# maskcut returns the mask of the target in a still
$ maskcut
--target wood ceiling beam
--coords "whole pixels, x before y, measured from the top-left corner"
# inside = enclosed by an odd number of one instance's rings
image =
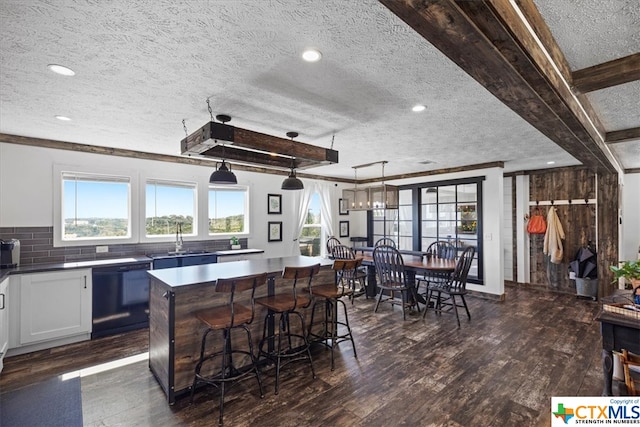
[[[607,62],[573,72],[572,78],[574,87],[579,91],[584,93],[593,91],[626,83],[640,79],[640,52],[632,55]]]
[[[635,127],[637,128],[632,128],[615,131],[607,132],[605,138],[605,143],[615,143],[624,142],[632,140],[640,139],[640,127]]]
[[[573,94],[569,86],[571,75],[560,50],[531,0],[519,0],[517,11],[509,0],[466,1],[442,0],[378,0],[515,112],[562,148],[588,167],[609,172],[617,172],[620,168],[610,151],[605,147],[602,129],[590,106],[581,105],[587,100]]]

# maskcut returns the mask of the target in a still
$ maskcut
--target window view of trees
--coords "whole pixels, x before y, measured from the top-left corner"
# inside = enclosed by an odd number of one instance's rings
[[[96,238],[116,238],[129,237],[131,233],[130,226],[130,183],[127,177],[96,175],[82,173],[62,172],[62,207],[63,229],[61,235],[63,240],[78,240]]]
[[[128,228],[128,220],[117,218],[67,218],[65,221],[65,230],[64,239],[77,239],[97,237],[101,238],[127,236]]]
[[[320,255],[322,237],[320,199],[319,194],[315,193],[311,196],[309,208],[307,214],[306,220],[299,238],[300,249],[301,255],[312,256],[316,256]]]
[[[239,233],[244,231],[244,215],[234,215],[221,218],[210,219],[209,224],[209,234],[222,233]]]
[[[234,187],[230,188],[211,186],[209,189],[209,224],[208,229],[210,235],[235,233],[233,234],[244,233],[248,231],[248,190],[245,188]]]
[[[146,218],[146,235],[167,235],[174,234],[177,228],[177,224],[181,224],[183,234],[193,234],[193,216],[173,215],[167,216]]]

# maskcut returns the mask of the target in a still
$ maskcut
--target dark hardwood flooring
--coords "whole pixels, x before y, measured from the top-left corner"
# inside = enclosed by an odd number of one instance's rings
[[[280,394],[274,396],[274,369],[266,369],[263,376],[266,396],[260,400],[255,379],[247,379],[229,390],[225,402],[225,426],[550,426],[550,396],[599,396],[602,390],[601,347],[599,323],[593,320],[600,304],[570,295],[526,289],[507,288],[507,300],[501,303],[468,296],[473,321],[462,320],[462,327],[458,330],[453,316],[437,316],[431,311],[425,319],[413,313],[404,322],[398,307],[382,304],[377,314],[373,312],[374,300],[358,298],[353,306],[348,304],[350,320],[356,340],[358,359],[354,358],[350,343],[341,343],[336,354],[336,370],[330,371],[329,351],[320,345],[313,350],[317,379],[313,380],[306,363],[288,365],[283,371]],[[81,378],[84,425],[89,426],[205,426],[217,424],[217,392],[212,389],[199,391],[192,406],[186,396],[170,407],[145,361]],[[71,371],[147,351],[148,331],[142,330],[5,359],[5,367],[0,377],[0,394]]]

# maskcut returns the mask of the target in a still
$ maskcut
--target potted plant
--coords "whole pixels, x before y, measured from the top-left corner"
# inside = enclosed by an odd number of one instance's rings
[[[618,266],[610,266],[610,270],[614,273],[614,283],[623,278],[631,282],[632,286],[632,293],[635,304],[640,305],[640,260],[635,261],[621,261]]]
[[[628,280],[632,283],[633,288],[640,286],[640,261],[621,261],[618,266],[610,265],[610,269],[614,274],[614,282],[618,281],[620,278],[624,278]]]
[[[231,249],[241,249],[241,246],[239,240],[236,236],[232,236],[230,239]]]

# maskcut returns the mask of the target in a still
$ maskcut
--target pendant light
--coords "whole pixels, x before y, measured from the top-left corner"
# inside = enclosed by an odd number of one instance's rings
[[[291,170],[289,176],[283,182],[281,188],[283,190],[301,190],[305,188],[301,180],[296,177],[295,168],[295,158],[291,157]],[[293,144],[293,138],[298,136],[298,132],[287,132],[287,136],[291,138]]]
[[[216,163],[216,170],[211,175],[209,181],[212,184],[217,184],[228,185],[237,184],[237,179],[234,173],[230,169],[227,165],[224,156],[224,144],[222,144],[222,162],[218,168],[218,163]],[[220,114],[215,117],[224,124],[232,119],[230,116]],[[212,110],[210,106],[209,99],[207,99],[207,104],[209,113],[210,113],[212,123],[213,121],[213,117]]]

